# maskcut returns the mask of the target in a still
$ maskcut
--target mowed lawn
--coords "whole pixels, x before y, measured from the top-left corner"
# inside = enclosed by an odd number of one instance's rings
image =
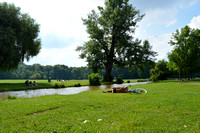
[[[30,86],[25,86],[25,81],[27,80],[0,80],[0,92],[6,91],[10,91],[25,90],[37,89],[46,88],[60,88],[69,87],[78,86],[76,85],[84,86],[89,85],[89,80],[66,80],[62,81],[61,79],[61,81],[55,80],[51,80],[51,82],[48,82],[48,80],[32,80],[34,79],[28,81],[36,81],[37,85],[38,86],[34,86],[28,87]],[[132,80],[124,80],[125,83],[127,83],[127,81],[133,82],[137,82],[136,78],[135,80],[131,79]]]
[[[3,91],[10,91],[15,90],[13,91],[20,90],[28,90],[32,89],[49,88],[58,88],[54,86],[56,85],[56,84],[63,87],[67,87],[74,86],[78,84],[83,85],[89,85],[89,81],[87,80],[67,80],[63,81],[51,80],[51,82],[48,82],[48,80],[28,80],[31,81],[36,81],[37,85],[38,86],[34,86],[28,87],[30,86],[25,86],[25,81],[27,80],[0,80],[0,92]]]
[[[143,88],[147,90],[147,94],[136,94],[102,93],[103,90],[82,92],[78,94],[63,96],[65,95],[46,96],[31,98],[25,98],[5,97],[0,100],[0,132],[34,132],[52,132],[56,133],[65,132],[102,132],[100,133],[111,132],[156,132],[173,132],[200,132],[200,80],[188,81],[182,83],[176,80],[169,80],[160,82],[143,85],[132,86],[132,88]]]

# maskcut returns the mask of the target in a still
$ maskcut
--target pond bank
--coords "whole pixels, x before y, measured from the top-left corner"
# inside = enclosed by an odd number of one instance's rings
[[[0,92],[0,97],[11,96],[22,97],[26,98],[42,96],[49,95],[65,95],[76,94],[85,91],[92,91],[102,89],[108,89],[113,87],[122,86],[126,86],[135,85],[151,83],[152,82],[133,82],[135,83],[130,83],[116,84],[108,85],[92,86],[87,86],[75,87],[59,88],[54,88],[42,89],[28,90],[14,91]]]

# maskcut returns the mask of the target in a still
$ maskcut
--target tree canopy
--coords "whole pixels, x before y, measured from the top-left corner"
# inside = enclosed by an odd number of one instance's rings
[[[162,80],[166,80],[170,75],[170,72],[168,68],[167,67],[168,62],[164,61],[165,60],[162,60],[158,61],[155,65],[155,67],[150,70],[151,77],[150,78],[154,81]]]
[[[193,29],[188,26],[186,26],[180,30],[176,30],[176,32],[172,34],[172,38],[169,43],[173,46],[174,46],[174,50],[168,56],[170,63],[173,67],[180,75],[183,74],[187,73],[188,74],[188,78],[192,78],[192,74],[195,72],[198,72],[200,67],[200,30],[198,29]],[[170,66],[169,67],[170,69]]]
[[[32,57],[37,55],[39,52],[41,48],[41,41],[38,37],[39,31],[39,24],[36,23],[34,19],[31,18],[28,14],[22,13],[20,12],[20,8],[15,6],[14,4],[7,4],[6,2],[2,2],[1,4],[0,2],[0,71],[8,71],[10,70],[18,67],[19,63],[24,61],[24,59],[28,60]]]
[[[150,58],[155,56],[155,52],[151,52],[151,46],[147,40],[143,42],[143,45],[140,45],[142,40],[135,39],[133,37],[137,24],[144,16],[144,14],[140,14],[140,11],[135,9],[132,5],[128,3],[128,0],[105,0],[105,7],[98,7],[99,12],[98,13],[92,10],[87,19],[83,19],[84,25],[86,25],[90,40],[86,42],[83,46],[79,46],[76,51],[81,51],[80,58],[85,58],[88,63],[88,67],[94,71],[92,72],[98,72],[100,69],[105,68],[106,72],[104,79],[106,81],[112,81],[112,77],[111,74],[113,66],[114,65],[118,67],[127,67],[131,70],[136,67],[142,68],[144,64],[151,62],[152,58]]]
[[[69,67],[65,65],[57,65],[51,66],[53,65],[48,65],[44,66],[39,64],[27,65],[20,63],[19,67],[15,70],[11,70],[8,72],[0,72],[0,79],[47,79],[50,77],[52,78],[50,79],[55,79],[60,80],[58,79],[69,80],[77,79],[79,80],[84,79],[88,79],[88,75],[92,74],[91,73],[91,71],[87,68],[89,67]],[[144,78],[148,78],[150,77],[149,72],[151,68],[149,67],[145,67],[145,71],[144,73],[138,72],[129,72],[127,68],[123,69],[118,68],[114,67],[112,73],[115,78],[120,77],[124,79],[133,79]],[[99,74],[101,77],[105,74],[105,70],[101,70]]]

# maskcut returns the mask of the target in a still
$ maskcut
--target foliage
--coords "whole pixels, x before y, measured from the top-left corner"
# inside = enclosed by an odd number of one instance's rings
[[[137,79],[137,82],[146,82],[150,80],[147,79]]]
[[[82,84],[78,83],[74,85],[76,87],[80,87],[81,85]]]
[[[65,87],[64,83],[55,83],[54,89],[55,88],[65,88],[66,86]]]
[[[140,45],[141,41],[137,39],[134,40],[133,36],[137,23],[142,19],[144,15],[141,15],[139,10],[136,10],[132,5],[128,3],[128,0],[105,0],[105,7],[98,7],[99,12],[98,13],[92,10],[87,19],[83,19],[84,25],[86,25],[87,31],[89,35],[90,40],[83,45],[84,46],[80,46],[75,50],[81,51],[80,58],[84,58],[87,60],[89,69],[90,69],[95,73],[102,69],[105,69],[104,81],[112,82],[112,70],[114,64],[118,67],[127,67],[131,70],[136,67],[142,69],[144,64],[152,63],[152,57],[154,57],[156,53],[151,51],[151,47],[148,41],[146,39],[143,43],[143,45]]]
[[[174,50],[168,56],[170,63],[168,67],[173,71],[179,74],[179,75],[187,73],[188,77],[188,79],[191,78],[192,80],[192,76],[194,72],[199,72],[200,64],[200,30],[198,29],[192,29],[188,26],[186,26],[180,30],[176,30],[176,32],[172,34],[172,38],[169,43],[173,46],[174,46]]]
[[[131,132],[161,132],[168,133],[187,132],[187,133],[200,131],[199,122],[200,117],[199,115],[200,99],[199,97],[200,93],[199,88],[200,84],[200,80],[186,81],[182,84],[176,80],[169,81],[165,81],[143,85],[132,86],[133,89],[139,88],[143,88],[149,92],[145,95],[129,94],[109,94],[102,93],[103,90],[84,92],[73,95],[63,95],[47,96],[28,98],[18,98],[14,100],[0,100],[0,117],[1,121],[0,128],[0,132],[4,133],[11,132],[56,132],[60,133],[69,132],[92,132],[107,133],[124,132],[122,133]]]
[[[90,85],[100,85],[101,83],[100,84],[101,75],[100,77],[99,73],[93,73],[88,76],[88,77]]]
[[[150,73],[151,75],[151,80],[156,81],[161,80],[165,80],[169,77],[170,73],[169,69],[167,67],[167,62],[163,60],[160,61],[159,60],[157,64],[156,62],[155,68],[151,69]]]
[[[92,73],[91,72],[87,67],[70,67],[63,65],[53,65],[55,66],[48,65],[44,66],[39,64],[35,64],[31,65],[20,64],[17,70],[12,70],[8,72],[4,73],[0,72],[0,79],[48,79],[48,77],[51,77],[51,79],[55,79],[59,80],[60,79],[67,80],[78,79],[76,80],[83,79],[88,79],[88,75]],[[113,76],[116,77],[121,77],[124,79],[132,79],[145,78],[149,78],[150,76],[150,74],[149,73],[151,68],[145,66],[144,68],[144,72],[137,72],[137,70],[133,71],[134,72],[129,72],[128,68],[121,69],[121,68],[114,67],[112,73]],[[100,75],[105,75],[105,70],[100,71]]]
[[[118,84],[122,84],[124,82],[122,78],[121,77],[117,77],[116,83]]]
[[[2,2],[1,4],[0,2],[0,58],[0,71],[8,71],[12,69],[14,69],[18,67],[19,63],[24,61],[24,59],[28,60],[32,57],[37,55],[39,52],[41,48],[41,41],[38,37],[39,31],[39,26],[35,21],[35,20],[31,18],[28,14],[22,13],[20,12],[20,8],[15,6],[14,4],[7,4],[6,2]]]

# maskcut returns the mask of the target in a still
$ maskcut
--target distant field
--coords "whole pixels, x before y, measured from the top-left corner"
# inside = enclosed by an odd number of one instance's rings
[[[0,80],[0,91],[6,91],[25,90],[33,89],[48,88],[59,88],[75,86],[80,85],[82,86],[89,85],[89,81],[87,80],[67,80],[63,81],[51,80],[50,84],[48,81],[49,80],[31,80],[29,81],[33,81],[31,82],[36,81],[37,85],[38,86],[31,86],[33,87],[25,86],[24,84],[26,80]],[[130,81],[131,82],[137,82],[137,80],[132,79],[130,80],[124,80],[124,82]]]
[[[89,85],[89,81],[87,80],[67,80],[63,82],[61,81],[53,80],[52,79],[50,83],[46,80],[31,80],[29,81],[33,81],[31,82],[36,81],[37,85],[38,86],[31,86],[33,87],[25,86],[25,80],[0,80],[0,91],[18,90],[34,89],[47,88],[51,88],[62,87],[60,86],[65,87],[74,86],[78,84],[83,85]]]
[[[65,95],[46,96],[27,98],[5,97],[0,100],[0,132],[50,132],[54,133],[67,132],[90,132],[109,133],[118,132],[122,133],[127,132],[170,133],[182,132],[185,133],[199,133],[200,129],[200,80],[189,81],[185,81],[182,83],[176,80],[164,81],[142,85],[132,86],[134,88],[143,88],[147,90],[147,94],[107,93],[102,93],[103,90],[92,91],[88,91],[77,94],[63,96]]]

